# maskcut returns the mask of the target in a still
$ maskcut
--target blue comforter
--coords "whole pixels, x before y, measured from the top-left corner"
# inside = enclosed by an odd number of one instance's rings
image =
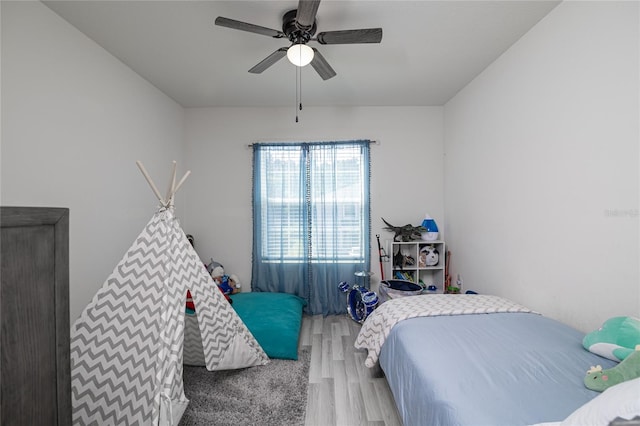
[[[584,387],[583,379],[590,366],[600,364],[606,370],[616,363],[584,350],[582,346],[582,333],[554,320],[532,313],[495,313],[417,318],[402,321],[395,326],[382,347],[379,359],[393,393],[405,426],[430,425],[516,426],[563,420],[576,409],[599,394]]]

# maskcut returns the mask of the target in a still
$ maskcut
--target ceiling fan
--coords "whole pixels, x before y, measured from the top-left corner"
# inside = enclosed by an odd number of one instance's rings
[[[307,46],[307,42],[314,41],[324,45],[339,44],[379,43],[382,39],[382,28],[376,28],[345,30],[321,32],[315,35],[317,28],[315,17],[321,0],[299,0],[297,9],[286,12],[283,16],[282,31],[260,26],[223,17],[216,17],[215,25],[259,34],[279,39],[286,38],[292,43],[289,47],[281,47],[250,69],[249,73],[260,74],[285,56],[294,64],[301,67],[310,63],[323,80],[328,80],[337,74],[317,49]]]

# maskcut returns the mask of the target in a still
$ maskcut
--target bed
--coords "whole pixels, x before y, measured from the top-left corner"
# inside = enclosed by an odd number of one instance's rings
[[[381,305],[368,317],[356,339],[356,348],[368,349],[366,364],[370,368],[378,362],[385,374],[404,425],[457,426],[467,425],[516,426],[562,421],[581,408],[598,403],[598,397],[605,397],[614,387],[600,394],[586,388],[582,380],[590,366],[599,364],[606,369],[616,364],[582,348],[583,334],[559,322],[535,313],[523,306],[495,296],[477,295],[421,295],[391,300]],[[631,395],[632,404],[639,405],[640,385],[639,381],[627,394]],[[586,424],[583,418],[572,424]]]

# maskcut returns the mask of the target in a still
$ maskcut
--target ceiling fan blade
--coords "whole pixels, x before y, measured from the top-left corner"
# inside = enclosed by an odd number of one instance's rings
[[[313,48],[314,56],[310,64],[313,67],[323,80],[327,80],[335,76],[337,74],[317,49]]]
[[[321,44],[343,44],[366,43],[380,43],[382,39],[382,28],[371,28],[367,29],[346,30],[322,32],[317,35],[316,39]]]
[[[215,19],[215,25],[221,26],[225,27],[259,34],[276,38],[281,38],[286,37],[284,33],[280,31],[252,24],[223,17],[220,16]]]
[[[250,69],[249,72],[257,74],[261,73],[284,57],[286,55],[288,48],[284,47],[277,50],[271,54],[259,63]]]
[[[297,25],[303,29],[308,29],[312,27],[315,21],[315,19],[320,2],[320,0],[299,0],[296,17]]]

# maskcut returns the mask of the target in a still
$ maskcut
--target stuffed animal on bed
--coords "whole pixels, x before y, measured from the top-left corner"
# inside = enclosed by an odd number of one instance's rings
[[[599,329],[587,334],[583,339],[583,344],[584,348],[591,352],[614,361],[620,362],[633,353],[636,345],[640,345],[640,320],[632,317],[621,316],[611,318],[604,322]]]
[[[614,367],[603,371],[602,366],[591,366],[584,379],[585,386],[590,389],[596,391],[603,391],[608,388],[617,384],[640,377],[640,345],[637,345],[634,351],[630,354],[622,361]]]

